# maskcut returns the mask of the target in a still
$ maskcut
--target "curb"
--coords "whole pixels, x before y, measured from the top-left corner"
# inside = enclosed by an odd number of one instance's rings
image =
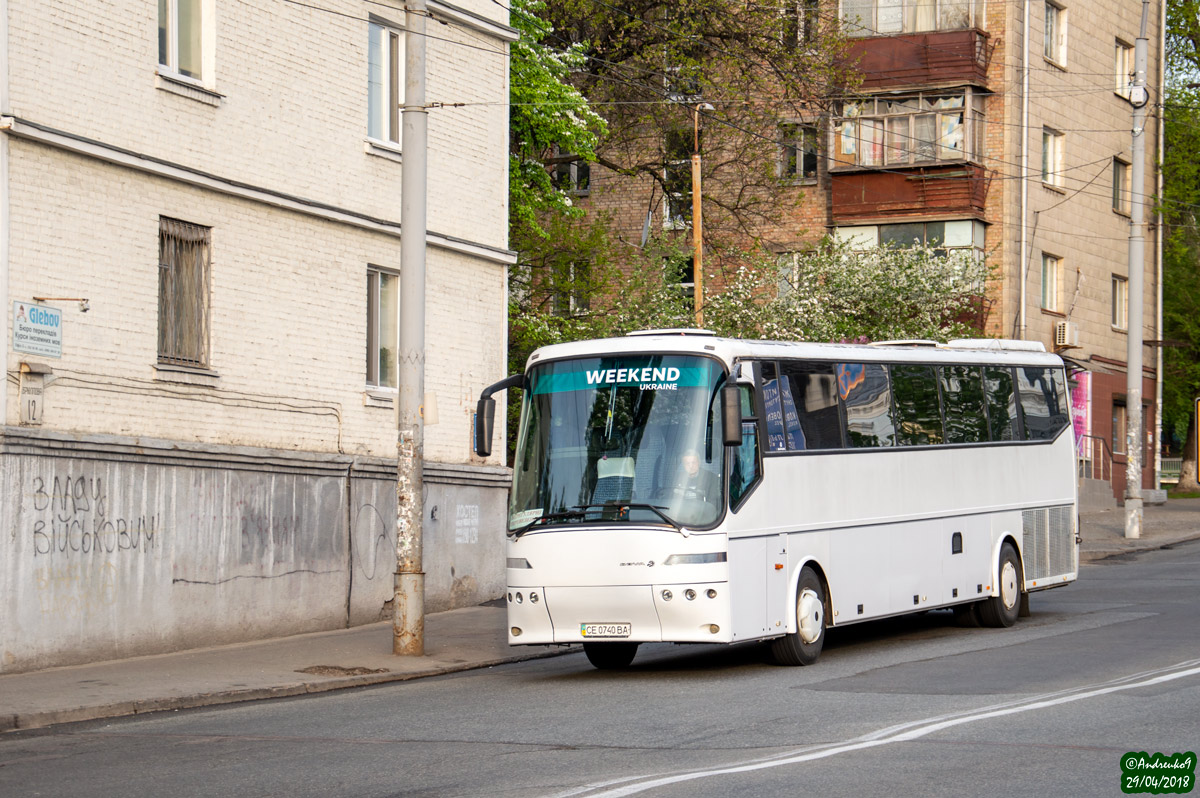
[[[570,644],[560,650],[540,651],[511,655],[472,662],[435,666],[422,670],[327,678],[319,682],[297,682],[280,686],[217,691],[208,693],[162,698],[143,699],[61,710],[21,713],[0,716],[0,734],[44,728],[55,725],[204,707],[322,693],[451,674],[518,662],[566,655],[582,649]]]

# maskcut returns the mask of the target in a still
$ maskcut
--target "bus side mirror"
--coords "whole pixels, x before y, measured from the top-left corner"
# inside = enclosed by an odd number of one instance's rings
[[[496,401],[489,397],[480,399],[477,404],[475,423],[474,452],[481,457],[490,457],[494,429],[495,409]]]
[[[722,389],[722,404],[724,439],[724,446],[740,446],[742,442],[742,429],[741,398],[739,385],[733,383],[727,383]]]

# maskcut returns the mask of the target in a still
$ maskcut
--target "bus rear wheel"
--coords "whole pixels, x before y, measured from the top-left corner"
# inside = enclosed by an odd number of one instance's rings
[[[813,569],[806,566],[801,571],[797,588],[797,631],[771,642],[772,659],[779,665],[811,665],[816,661],[822,650],[826,632],[825,597],[823,584]]]
[[[1014,548],[1010,543],[1005,543],[1001,548],[999,560],[998,575],[999,581],[997,595],[984,600],[979,606],[979,618],[985,626],[1001,628],[1011,627],[1016,621],[1020,612],[1022,593],[1021,589],[1022,579],[1020,561]]]
[[[603,670],[617,670],[627,668],[635,658],[639,644],[622,642],[592,643],[585,642],[583,645],[585,654],[590,662],[595,668]]]

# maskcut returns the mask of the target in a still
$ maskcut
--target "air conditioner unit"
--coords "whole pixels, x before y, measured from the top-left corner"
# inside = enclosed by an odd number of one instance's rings
[[[1078,327],[1075,323],[1068,321],[1060,321],[1055,323],[1054,332],[1054,342],[1055,348],[1077,348],[1079,345],[1079,336]]]

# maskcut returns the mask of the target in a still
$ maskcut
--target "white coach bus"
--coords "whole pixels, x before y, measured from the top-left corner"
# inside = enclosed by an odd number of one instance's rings
[[[1078,574],[1077,503],[1074,444],[1064,363],[1037,343],[989,340],[855,345],[767,342],[717,338],[704,331],[660,331],[545,347],[530,355],[526,370],[484,390],[477,416],[475,450],[489,454],[494,424],[494,392],[510,387],[524,388],[508,518],[507,597],[510,645],[580,643],[596,668],[621,668],[631,664],[640,642],[708,643],[771,640],[772,655],[781,664],[811,664],[821,652],[827,627],[950,606],[966,623],[1009,627],[1028,607],[1028,593],[1071,583]]]

